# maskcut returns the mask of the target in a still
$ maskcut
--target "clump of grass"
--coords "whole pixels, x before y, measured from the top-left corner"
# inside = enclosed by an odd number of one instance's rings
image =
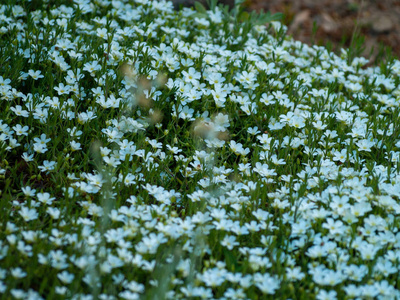
[[[400,185],[399,142],[400,62],[394,59],[381,67],[365,68],[368,59],[355,57],[346,49],[338,56],[319,46],[307,46],[285,35],[286,27],[275,20],[279,16],[246,14],[238,5],[231,11],[214,3],[209,11],[200,6],[174,11],[172,3],[163,1],[74,0],[70,1],[11,1],[0,6],[0,177],[1,202],[0,217],[0,292],[5,299],[189,299],[287,299],[398,298]]]

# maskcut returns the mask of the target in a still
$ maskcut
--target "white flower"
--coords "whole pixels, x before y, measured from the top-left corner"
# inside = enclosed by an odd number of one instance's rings
[[[335,300],[337,299],[337,295],[336,291],[332,290],[330,291],[320,290],[317,295],[316,298],[318,300]]]
[[[81,147],[81,143],[75,141],[71,141],[70,143],[72,151],[75,151],[83,149]]]
[[[10,271],[11,275],[15,278],[17,278],[17,279],[26,277],[27,273],[22,270],[22,269],[18,267],[16,268],[12,268]]]
[[[255,286],[259,288],[263,294],[274,294],[276,290],[280,287],[280,281],[275,277],[273,277],[267,273],[262,274],[258,273],[257,272],[254,276]]]
[[[22,109],[22,106],[20,105],[16,105],[15,107],[11,107],[10,110],[14,112],[17,116],[21,116],[27,118],[25,117],[29,117],[29,112],[26,110]]]
[[[16,124],[18,125],[13,126],[13,129],[18,136],[23,135],[28,136],[28,134],[29,126],[21,126],[20,124]]]
[[[253,170],[259,174],[263,177],[268,178],[266,177],[271,177],[277,175],[277,174],[275,171],[275,169],[269,169],[268,165],[266,164],[262,164],[259,162],[257,162]]]
[[[28,73],[28,75],[32,77],[35,80],[39,79],[44,77],[45,76],[41,75],[41,71],[39,70],[35,71],[33,70],[29,70]]]
[[[236,237],[231,235],[226,235],[222,241],[221,240],[221,245],[226,247],[229,249],[227,250],[232,250],[234,247],[239,245],[240,244],[236,241]]]
[[[57,162],[53,161],[44,160],[43,162],[43,166],[38,166],[38,167],[42,172],[46,172],[51,171],[55,169],[56,163]]]
[[[37,193],[37,195],[36,195],[39,201],[40,202],[46,205],[51,205],[52,203],[55,199],[55,197],[50,197],[52,196],[48,193],[47,192],[43,193]]]
[[[38,218],[38,214],[35,208],[28,209],[30,208],[23,206],[19,212],[19,213],[23,219],[27,222],[34,220]]]
[[[25,196],[30,197],[31,197],[35,196],[36,190],[37,189],[33,189],[29,186],[25,186],[27,187],[22,187],[21,189]]]
[[[375,144],[374,142],[366,139],[364,139],[357,141],[356,144],[359,148],[359,151],[364,151],[371,152],[371,148],[376,145]]]
[[[60,280],[62,283],[66,284],[70,284],[73,280],[75,276],[73,275],[75,274],[72,274],[66,271],[64,271],[62,272],[57,274],[57,276]]]
[[[59,219],[61,211],[57,208],[49,207],[46,209],[46,212],[50,215],[52,219]]]

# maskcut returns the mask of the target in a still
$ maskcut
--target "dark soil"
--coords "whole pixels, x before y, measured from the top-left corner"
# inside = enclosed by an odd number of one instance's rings
[[[249,9],[269,11],[273,13],[281,11],[284,15],[283,23],[287,25],[289,29],[289,33],[297,40],[310,44],[314,42],[319,45],[326,45],[331,42],[333,50],[338,50],[343,47],[350,47],[352,40],[358,35],[364,37],[364,50],[361,55],[371,58],[373,62],[378,56],[380,48],[388,47],[392,50],[392,54],[398,58],[400,57],[400,0],[270,0],[266,1],[258,0],[250,0],[246,2]],[[313,33],[314,23],[317,29],[314,35]]]
[[[246,0],[245,5],[248,10],[262,10],[274,13],[280,12],[284,14],[282,22],[289,27],[289,33],[296,39],[308,44],[316,44],[326,46],[331,46],[332,50],[339,52],[341,48],[350,48],[360,35],[363,39],[363,51],[359,54],[369,58],[373,62],[384,57],[385,49],[389,49],[395,57],[400,58],[400,0]],[[174,4],[192,5],[196,0],[173,0]],[[235,0],[220,0],[220,2],[232,6]],[[204,4],[206,0],[199,0]]]

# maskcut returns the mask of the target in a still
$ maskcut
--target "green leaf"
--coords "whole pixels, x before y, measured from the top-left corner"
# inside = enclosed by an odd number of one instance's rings
[[[249,12],[244,11],[242,12],[241,12],[239,16],[239,20],[242,22],[245,22],[251,20],[251,14],[247,13]]]
[[[200,18],[207,18],[207,14],[203,13],[195,12],[197,13],[192,14],[192,17],[197,18],[195,17]]]
[[[271,15],[270,11],[266,13],[260,13],[255,22],[254,21],[255,25],[261,25],[272,22],[273,21],[278,21],[282,19],[283,15],[282,13],[276,13]]]
[[[200,2],[196,1],[194,4],[195,9],[200,13],[205,14],[207,14],[207,11],[205,7]]]
[[[245,1],[246,0],[235,0],[234,2],[235,6],[239,6],[243,4]]]

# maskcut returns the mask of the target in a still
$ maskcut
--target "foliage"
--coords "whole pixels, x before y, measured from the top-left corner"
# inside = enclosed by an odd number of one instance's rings
[[[400,62],[393,59],[379,67],[367,68],[368,59],[356,57],[357,52],[346,49],[338,56],[319,46],[307,46],[288,37],[278,15],[245,13],[239,4],[231,11],[212,1],[210,11],[201,6],[174,11],[171,2],[110,0],[10,1],[0,7],[0,292],[4,299],[334,299],[395,299],[400,297],[398,277],[400,250],[399,216],[400,210],[400,118]]]

